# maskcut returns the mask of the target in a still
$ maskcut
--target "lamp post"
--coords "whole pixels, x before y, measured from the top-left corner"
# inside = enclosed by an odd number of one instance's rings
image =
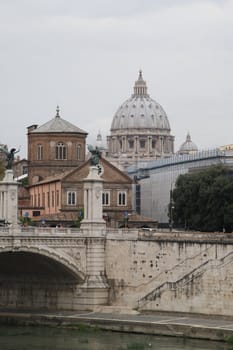
[[[173,182],[171,183],[170,194],[169,210],[169,228],[170,232],[172,232],[173,226],[173,211],[174,207],[173,200]]]
[[[124,214],[124,227],[127,228],[128,226],[128,222],[129,216],[128,211],[125,211]]]

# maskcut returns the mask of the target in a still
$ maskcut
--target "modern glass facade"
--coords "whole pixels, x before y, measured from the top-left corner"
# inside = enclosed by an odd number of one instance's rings
[[[176,155],[171,157],[157,160],[155,161],[141,162],[136,165],[129,167],[127,170],[128,175],[133,178],[137,177],[137,181],[140,186],[140,192],[138,190],[134,194],[137,203],[141,203],[140,211],[142,215],[153,218],[161,224],[168,224],[169,220],[168,213],[168,207],[170,200],[170,191],[174,188],[176,180],[180,174],[184,174],[196,169],[208,167],[212,165],[221,164],[233,165],[233,151],[221,151],[217,149],[192,153],[194,154]],[[139,205],[135,206],[135,210],[139,211]],[[138,197],[139,192],[140,194],[140,201]]]

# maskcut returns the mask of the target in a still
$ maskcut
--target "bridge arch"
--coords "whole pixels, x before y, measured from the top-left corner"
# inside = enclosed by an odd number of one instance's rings
[[[5,253],[10,253],[19,255],[19,253],[23,253],[33,255],[37,255],[38,257],[43,259],[43,257],[52,263],[56,264],[57,267],[59,267],[70,276],[79,283],[84,282],[85,278],[85,273],[81,269],[80,265],[70,256],[62,252],[59,252],[51,248],[43,246],[8,246],[6,247],[0,247],[0,261],[1,259],[1,255]]]

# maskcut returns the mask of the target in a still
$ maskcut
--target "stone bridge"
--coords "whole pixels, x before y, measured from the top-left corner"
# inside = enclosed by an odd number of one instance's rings
[[[108,286],[105,276],[105,233],[101,231],[97,234],[78,229],[32,228],[9,228],[5,227],[0,229],[0,307],[7,307],[63,309],[91,309],[96,305],[108,303]]]
[[[0,184],[0,218],[11,223],[11,227],[0,227],[0,308],[67,310],[93,310],[104,305],[110,305],[126,309],[126,307],[150,311],[177,311],[218,315],[233,315],[233,233],[165,232],[125,229],[108,230],[102,216],[102,198],[101,194],[103,180],[98,176],[98,167],[90,167],[90,173],[84,181],[84,218],[81,224],[81,229],[45,228],[20,228],[17,223],[17,184],[13,179],[12,171],[8,170],[4,179]]]
[[[200,313],[216,315],[232,315],[233,311],[232,297],[233,293],[233,234],[216,233],[151,231],[127,229],[107,229],[103,226],[90,225],[81,229],[45,228],[0,228],[0,308],[64,310],[95,310],[109,306],[126,310],[127,308],[151,311],[176,311]]]

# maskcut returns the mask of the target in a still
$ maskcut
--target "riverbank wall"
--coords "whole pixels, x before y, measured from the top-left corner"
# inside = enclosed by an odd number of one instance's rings
[[[0,324],[9,325],[32,326],[46,326],[70,328],[80,330],[94,327],[97,330],[106,330],[111,331],[144,334],[149,334],[157,336],[167,336],[187,338],[211,340],[218,341],[231,342],[233,338],[233,319],[229,318],[225,319],[220,317],[210,318],[200,316],[187,316],[176,314],[152,314],[148,315],[144,314],[134,315],[120,314],[89,313],[85,314],[63,314],[28,313],[8,312],[0,312]]]
[[[127,306],[142,311],[180,312],[212,315],[233,316],[233,234],[189,232],[153,232],[147,231],[134,236],[121,235],[108,235],[106,242],[106,275],[110,286],[109,305]]]

